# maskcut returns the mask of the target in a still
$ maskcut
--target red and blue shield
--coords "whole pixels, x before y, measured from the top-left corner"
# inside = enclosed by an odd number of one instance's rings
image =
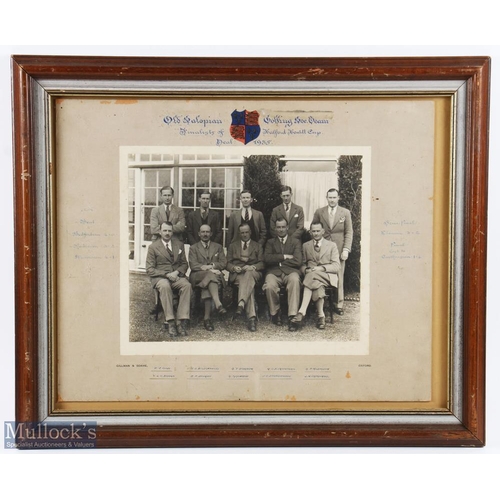
[[[230,127],[230,134],[234,139],[239,141],[246,145],[248,143],[256,139],[259,135],[261,130],[258,122],[259,114],[256,110],[250,112],[246,110],[240,111],[235,110],[231,113],[232,119],[232,123]]]

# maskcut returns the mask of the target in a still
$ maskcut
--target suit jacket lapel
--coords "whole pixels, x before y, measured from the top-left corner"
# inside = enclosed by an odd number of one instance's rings
[[[163,204],[159,206],[159,212],[160,228],[162,223],[167,222],[166,212],[165,209],[165,205]]]
[[[179,254],[180,248],[175,241],[171,240],[173,257],[173,262],[175,263],[177,260]]]
[[[216,215],[213,211],[212,209],[209,209],[207,218],[207,222],[210,226],[215,221],[215,217]],[[200,214],[200,220],[201,218],[201,212]]]
[[[235,246],[236,250],[233,255],[233,258],[240,260],[241,258],[241,241],[237,240],[236,239]]]
[[[293,254],[291,246],[291,238],[289,235],[284,245],[284,253],[291,254]],[[279,243],[279,240],[278,241]],[[281,244],[280,245],[281,247]]]
[[[196,221],[200,227],[203,223],[202,216],[201,218],[201,213],[200,209],[197,209],[195,212],[195,217]]]
[[[281,204],[279,205],[278,214],[278,218],[285,218],[286,220],[286,213],[283,204]]]
[[[335,213],[334,222],[332,228],[333,230],[335,227],[338,223],[340,219],[341,215],[341,207],[337,206],[336,215]]]
[[[323,220],[322,220],[324,227],[330,229],[330,224],[328,210],[328,206],[322,208],[321,215]]]
[[[212,243],[214,242],[210,242],[209,248],[208,251],[208,258],[212,261],[216,253],[214,244]]]
[[[159,251],[165,258],[170,259],[170,257],[166,248],[164,244],[162,239],[160,237],[160,239],[156,241],[160,242],[158,244],[158,249]]]
[[[323,257],[327,252],[328,251],[326,241],[327,240],[323,239],[320,249],[319,256],[319,261],[322,261]]]

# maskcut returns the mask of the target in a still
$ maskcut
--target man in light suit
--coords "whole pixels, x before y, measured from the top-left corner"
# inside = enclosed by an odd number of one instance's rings
[[[275,238],[277,237],[276,222],[280,217],[286,220],[288,224],[288,236],[301,240],[304,230],[304,213],[303,208],[291,202],[292,196],[292,190],[290,186],[282,186],[280,195],[283,203],[273,209],[270,220],[270,235]]]
[[[311,223],[311,235],[313,239],[307,242],[303,245],[303,264],[301,269],[304,274],[303,284],[304,288],[303,298],[301,306],[297,315],[291,321],[300,326],[306,314],[311,299],[316,304],[317,316],[317,328],[321,329],[325,329],[325,317],[323,307],[325,294],[325,286],[337,286],[338,282],[338,274],[340,271],[340,265],[339,256],[336,244],[329,241],[324,238],[325,231],[321,222]]]
[[[165,186],[160,189],[160,196],[162,204],[152,209],[150,219],[150,227],[153,242],[154,241],[159,238],[161,224],[165,222],[171,222],[173,229],[173,238],[181,242],[184,240],[183,235],[185,228],[185,217],[183,209],[172,204],[174,195],[174,190],[169,186]]]
[[[186,231],[188,243],[192,246],[200,240],[200,229],[202,225],[206,224],[210,226],[212,232],[211,241],[222,245],[222,231],[221,218],[217,212],[209,208],[211,199],[211,193],[208,191],[203,191],[199,197],[200,208],[188,213],[186,220]]]
[[[250,239],[251,233],[251,227],[246,223],[239,225],[239,239],[230,244],[227,257],[227,269],[230,273],[229,278],[229,282],[238,285],[238,303],[236,315],[239,316],[246,312],[248,323],[248,329],[251,331],[256,331],[256,315],[254,290],[255,286],[262,278],[262,272],[264,269],[263,252],[262,245]]]
[[[146,262],[146,269],[154,289],[159,290],[161,303],[165,314],[165,321],[164,326],[171,338],[180,335],[187,335],[187,325],[190,315],[191,285],[185,276],[188,266],[183,243],[173,239],[173,227],[171,223],[166,222],[161,225],[160,233],[161,237],[153,242],[149,247]],[[177,316],[179,332],[176,324],[173,303],[173,291],[178,291],[179,299],[177,310]]]
[[[263,213],[250,207],[253,201],[252,193],[246,189],[240,193],[241,209],[232,213],[229,218],[227,237],[226,243],[227,243],[228,248],[231,242],[240,241],[240,237],[239,228],[241,224],[248,224],[251,231],[251,239],[256,242],[258,242],[263,248],[266,241],[266,235],[267,231]]]
[[[301,286],[302,245],[300,240],[289,235],[287,219],[279,217],[274,225],[278,236],[267,241],[264,256],[264,260],[267,267],[267,274],[263,288],[265,292],[273,323],[278,326],[282,326],[279,294],[280,286],[285,286],[287,291],[288,305],[289,331],[297,331],[297,325],[291,321],[297,314],[299,305]]]
[[[344,280],[345,262],[348,258],[350,253],[353,239],[353,230],[351,214],[348,209],[338,206],[339,197],[339,193],[337,189],[333,188],[328,190],[326,197],[328,205],[317,210],[314,215],[312,223],[321,222],[325,231],[324,238],[335,243],[340,257],[341,269],[338,274],[339,281],[338,288],[338,300],[336,306],[337,314],[343,315],[344,297]]]
[[[206,330],[213,332],[214,328],[211,318],[212,300],[215,305],[216,311],[222,315],[227,313],[221,302],[219,296],[219,287],[224,286],[224,278],[222,272],[226,267],[227,260],[222,245],[211,240],[212,232],[211,228],[208,224],[204,224],[200,227],[199,234],[200,241],[191,246],[189,250],[189,262],[191,270],[190,279],[193,288],[197,287],[201,288],[201,298],[204,302],[204,326]]]

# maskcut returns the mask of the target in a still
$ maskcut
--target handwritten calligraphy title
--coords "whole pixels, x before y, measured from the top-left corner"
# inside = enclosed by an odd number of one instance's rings
[[[178,125],[182,124],[187,125],[201,125],[204,127],[211,125],[222,125],[223,121],[220,119],[208,117],[204,117],[200,115],[167,115],[163,118],[163,122],[168,125]]]
[[[334,122],[332,111],[280,111],[258,110],[256,123],[251,125],[260,127],[257,136],[248,142],[253,146],[271,146],[292,136],[294,141],[299,140],[300,135],[304,137],[304,141],[317,138],[325,134],[331,134],[331,128]],[[203,136],[217,146],[240,146],[241,141],[234,138],[231,134],[231,113],[227,112],[227,116],[222,116],[199,113],[187,114],[181,114],[173,113],[164,115],[162,119],[163,124],[182,137],[192,137],[197,136],[200,140]],[[245,123],[239,128],[244,128],[247,124]]]

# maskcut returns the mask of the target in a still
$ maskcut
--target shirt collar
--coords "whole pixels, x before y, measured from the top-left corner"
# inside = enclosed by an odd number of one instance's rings
[[[314,242],[314,246],[316,246],[316,245],[321,248],[323,240],[325,239],[323,238],[320,239],[320,240],[316,242],[317,241],[313,240]]]
[[[243,240],[241,240],[241,247],[242,249],[245,243]],[[250,244],[250,241],[252,240],[248,240],[246,243],[247,243],[247,249]]]
[[[283,237],[279,237],[278,235],[279,240],[284,242],[283,243],[283,244],[286,243],[288,236],[288,234],[287,234]]]

